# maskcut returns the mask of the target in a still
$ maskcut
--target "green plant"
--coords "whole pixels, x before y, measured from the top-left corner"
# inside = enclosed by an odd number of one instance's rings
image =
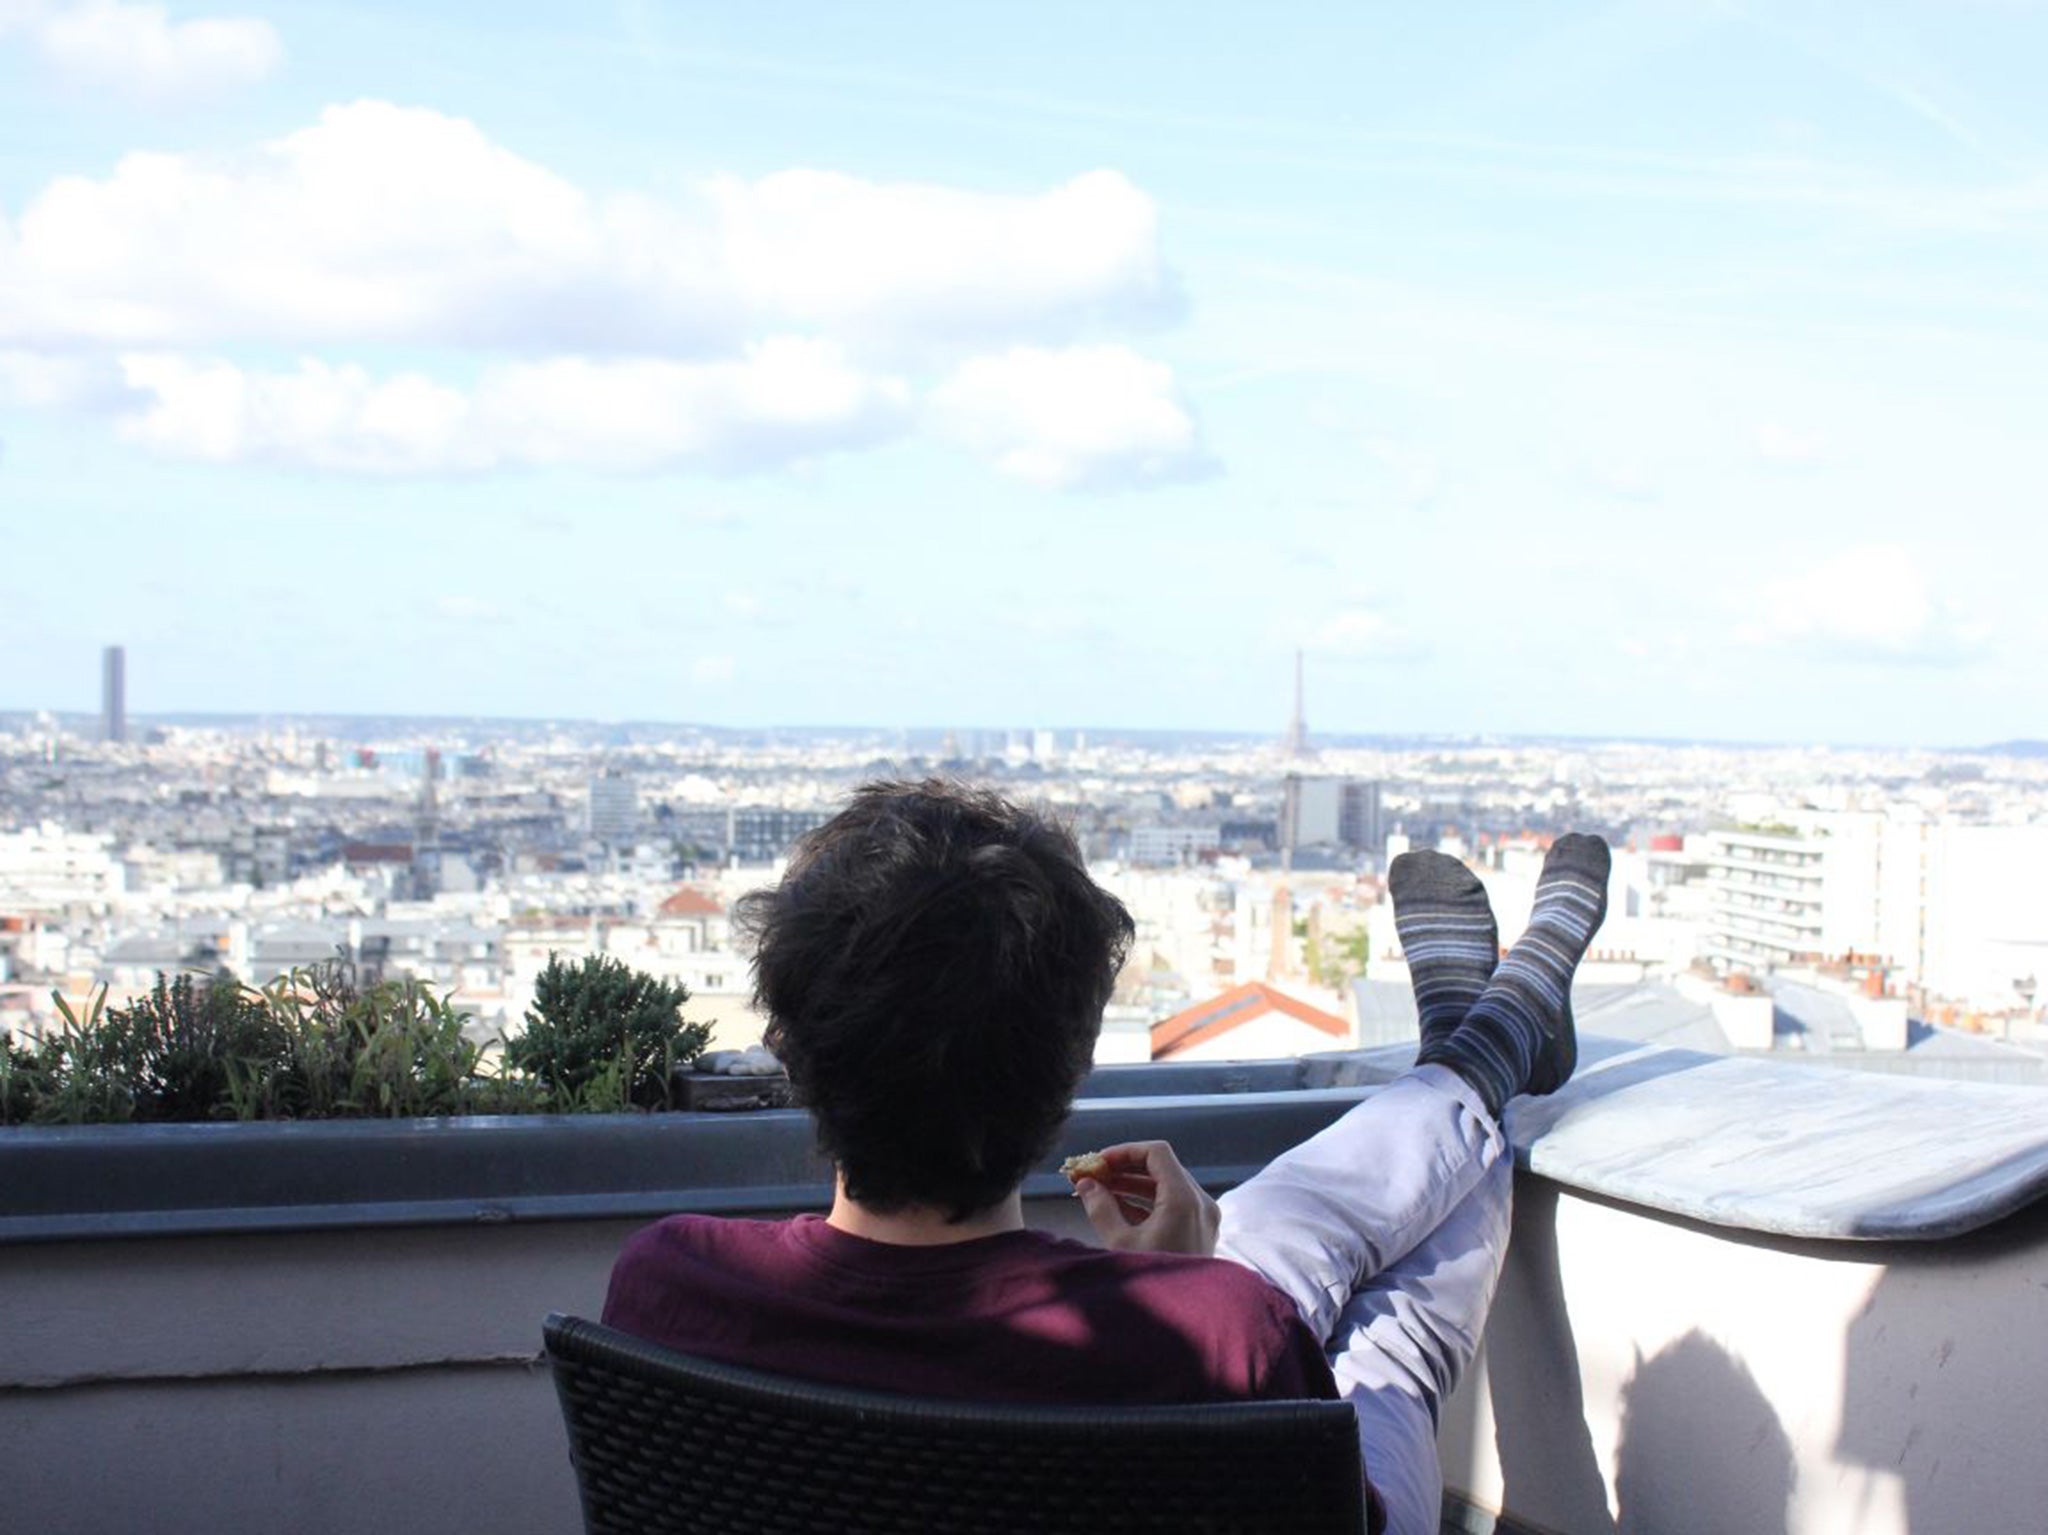
[[[572,966],[553,953],[536,982],[534,1007],[525,1014],[525,1030],[506,1044],[506,1062],[545,1083],[555,1106],[573,1111],[597,1112],[675,1107],[673,1074],[700,1056],[709,1038],[709,1025],[684,1021],[679,1010],[690,994],[684,986],[637,972],[611,956],[590,955]]]
[[[127,1005],[106,1009],[103,1026],[109,1056],[118,1062],[132,1103],[132,1117],[144,1121],[195,1121],[236,1116],[229,1089],[235,1074],[274,1071],[283,1054],[284,1035],[263,996],[227,976],[208,977],[183,974],[170,981],[159,972],[152,990]]]
[[[109,1027],[105,1014],[106,987],[92,994],[82,1017],[61,994],[51,993],[61,1021],[58,1032],[44,1037],[39,1053],[44,1088],[34,1114],[36,1121],[72,1124],[127,1121],[133,1117],[135,1066],[123,1031]]]
[[[0,1126],[25,1123],[35,1117],[45,1091],[45,1079],[40,1052],[18,1045],[8,1035],[0,1034]]]
[[[102,986],[81,1009],[57,995],[58,1026],[38,1043],[21,1046],[0,1034],[0,1125],[186,1120],[408,1117],[553,1111],[602,1112],[674,1107],[672,1073],[701,1054],[710,1028],[680,1019],[687,990],[598,957],[572,968],[551,957],[521,1038],[507,1045],[501,1058],[471,1035],[472,1018],[426,984],[410,979],[363,983],[355,967],[342,958],[281,977],[258,991],[225,976],[159,976],[148,994],[111,1008]]]
[[[486,1046],[468,1037],[466,1014],[413,978],[361,985],[354,965],[340,959],[278,978],[260,993],[278,1028],[283,1048],[272,1070],[236,1069],[232,1094],[238,1118],[408,1117],[530,1111],[540,1106],[538,1085],[493,1072],[485,1062]]]

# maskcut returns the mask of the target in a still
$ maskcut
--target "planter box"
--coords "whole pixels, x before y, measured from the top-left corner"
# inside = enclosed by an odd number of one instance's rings
[[[810,1121],[800,1110],[773,1108],[739,1112],[15,1128],[0,1131],[0,1243],[171,1235],[654,1217],[675,1212],[730,1213],[823,1208],[831,1200],[831,1169],[815,1152]],[[1185,1161],[1215,1188],[1232,1186],[1268,1160],[1275,1133],[1303,1139],[1358,1099],[1358,1087],[1311,1088],[1302,1062],[1257,1069],[1205,1066],[1111,1067],[1091,1077],[1056,1156],[1116,1141],[1155,1136],[1169,1116]],[[786,1091],[786,1078],[705,1077],[690,1080],[712,1106],[729,1110]],[[1029,1194],[1064,1193],[1066,1182],[1048,1169],[1026,1187]]]

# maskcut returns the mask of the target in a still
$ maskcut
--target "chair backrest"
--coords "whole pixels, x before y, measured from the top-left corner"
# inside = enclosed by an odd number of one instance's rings
[[[895,1535],[1115,1535],[1139,1531],[1192,1535],[1356,1535],[1366,1527],[1355,1414],[1349,1403],[1316,1401],[1115,1408],[1045,1407],[958,1403],[815,1385],[691,1357],[588,1321],[551,1314],[544,1334],[565,1416],[588,1531],[595,1535],[779,1535],[891,1533]]]

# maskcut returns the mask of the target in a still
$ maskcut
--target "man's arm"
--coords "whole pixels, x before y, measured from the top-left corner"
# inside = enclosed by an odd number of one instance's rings
[[[1118,1250],[1184,1253],[1203,1257],[1214,1256],[1219,1226],[1218,1205],[1181,1165],[1170,1145],[1160,1140],[1107,1146],[1100,1153],[1110,1170],[1105,1181],[1083,1176],[1075,1186],[1092,1226],[1105,1245]]]

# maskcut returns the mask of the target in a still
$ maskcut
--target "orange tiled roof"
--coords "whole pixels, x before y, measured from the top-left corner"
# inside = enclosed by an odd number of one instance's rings
[[[1280,1012],[1339,1040],[1349,1036],[1349,1027],[1342,1018],[1285,994],[1261,981],[1243,984],[1154,1024],[1151,1030],[1151,1057],[1161,1061],[1218,1037],[1269,1012]]]
[[[667,898],[658,909],[658,915],[667,918],[689,918],[721,915],[724,909],[715,899],[695,888],[684,886]]]

